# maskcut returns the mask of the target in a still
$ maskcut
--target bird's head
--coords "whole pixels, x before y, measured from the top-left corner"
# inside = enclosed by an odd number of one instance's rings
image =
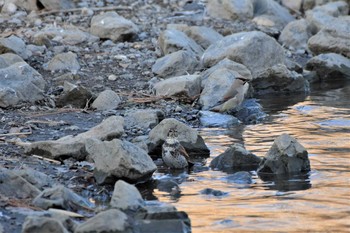
[[[177,137],[178,136],[178,132],[177,132],[176,128],[170,128],[168,132],[168,135],[166,136],[171,137]]]

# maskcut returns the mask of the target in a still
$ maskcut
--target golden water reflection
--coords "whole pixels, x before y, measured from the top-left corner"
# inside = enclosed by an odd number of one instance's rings
[[[201,133],[211,150],[211,159],[224,151],[231,144],[235,142],[244,143],[247,149],[260,156],[264,156],[272,144],[274,139],[282,133],[287,133],[294,136],[308,151],[312,169],[306,181],[311,185],[304,190],[288,191],[282,191],[274,189],[273,182],[264,182],[255,175],[254,179],[255,183],[248,185],[242,185],[227,183],[223,178],[228,174],[218,171],[208,171],[189,174],[189,182],[184,182],[180,185],[181,189],[181,198],[173,200],[167,193],[160,192],[155,190],[155,194],[160,201],[171,202],[180,210],[186,211],[191,219],[193,232],[272,232],[346,232],[350,230],[350,110],[350,95],[349,91],[345,92],[341,103],[339,99],[339,89],[331,92],[309,97],[303,101],[280,111],[270,111],[270,119],[262,124],[251,125],[238,129],[203,129]],[[222,198],[200,195],[200,191],[208,187],[230,193]],[[336,104],[332,104],[332,98],[337,100]]]

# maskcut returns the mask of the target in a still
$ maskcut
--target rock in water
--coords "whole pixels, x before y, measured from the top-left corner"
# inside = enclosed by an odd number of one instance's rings
[[[310,162],[308,158],[308,153],[306,149],[293,137],[287,134],[283,134],[277,138],[276,138],[272,146],[265,156],[260,164],[258,169],[258,173],[265,173],[282,174],[295,173],[306,172],[310,171]]]

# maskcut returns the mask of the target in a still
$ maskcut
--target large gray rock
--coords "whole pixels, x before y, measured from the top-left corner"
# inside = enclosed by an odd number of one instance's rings
[[[281,64],[279,64],[271,67],[260,73],[251,83],[253,87],[256,94],[261,95],[271,93],[279,94],[283,93],[308,92],[309,90],[309,86],[308,82],[302,75],[297,73],[298,72],[288,70],[286,66]]]
[[[160,121],[164,119],[164,114],[161,110],[157,109],[140,109],[136,110],[131,110],[127,111],[124,118],[125,120],[125,128],[129,129],[134,128],[140,128],[145,130],[154,128]]]
[[[27,59],[31,54],[26,49],[26,45],[24,41],[20,38],[16,36],[12,35],[10,37],[4,38],[0,38],[0,54],[7,53],[14,53],[18,55],[24,59]]]
[[[134,232],[131,227],[127,215],[121,211],[116,209],[110,209],[99,213],[95,216],[89,219],[85,222],[81,224],[75,229],[74,233],[105,233],[109,232],[118,233],[130,233]]]
[[[242,102],[247,91],[249,87],[249,84],[241,85],[241,81],[235,79],[241,77],[239,73],[225,68],[219,69],[214,71],[207,79],[204,86],[203,90],[200,96],[199,102],[202,106],[202,110],[207,110],[215,106],[220,102],[224,102],[232,98],[237,97],[236,106],[232,106],[233,109],[238,106]]]
[[[184,24],[168,24],[166,29],[175,29],[184,32],[187,36],[191,38],[204,49],[208,48],[210,45],[223,38],[223,36],[213,29],[208,27],[202,26],[188,26]]]
[[[312,58],[308,61],[306,65],[306,69],[311,71],[315,71],[318,77],[318,79],[323,80],[333,80],[345,78],[350,78],[350,59],[347,58],[341,55],[333,53],[329,53],[325,54],[321,54]]]
[[[55,233],[69,233],[69,232],[59,220],[50,217],[40,216],[28,216],[23,224],[21,233],[48,233],[46,232]]]
[[[115,184],[113,193],[111,198],[110,205],[111,207],[116,208],[122,210],[130,210],[135,211],[141,208],[145,208],[145,204],[143,199],[140,193],[137,188],[133,185],[127,183],[127,182],[120,180],[118,180]]]
[[[283,64],[285,61],[284,49],[276,41],[276,40],[262,32],[256,31],[252,31],[250,32],[246,32],[236,33],[225,37],[216,43],[211,45],[204,53],[202,57],[202,62],[205,67],[211,67],[223,59],[228,58],[244,65],[252,72],[253,78],[261,71],[276,64]]]
[[[289,12],[286,8],[280,5],[280,4],[273,0],[254,0],[254,17],[253,22],[257,23],[259,26],[272,27],[278,29],[280,32],[287,24],[295,19]]]
[[[74,211],[88,209],[92,207],[92,204],[71,190],[61,185],[57,185],[53,187],[46,189],[37,196],[33,201],[34,205],[43,209],[56,208],[61,208],[67,210]]]
[[[210,17],[217,18],[232,20],[242,20],[249,19],[253,18],[254,9],[253,8],[253,0],[248,0],[244,1],[238,0],[210,0],[212,1],[207,1],[206,8],[207,8],[207,12]]]
[[[89,43],[95,42],[99,40],[99,38],[90,34],[86,32],[84,32],[77,28],[71,26],[61,27],[55,26],[57,27],[52,27],[46,28],[40,31],[35,33],[32,37],[33,38],[32,40],[34,44],[38,45],[42,45],[51,46],[52,41],[56,41],[66,45],[76,45],[80,44],[84,42],[91,42]]]
[[[308,22],[304,19],[299,19],[301,20],[296,20],[289,23],[282,31],[279,37],[279,42],[283,45],[292,50],[307,50],[307,44],[308,40],[312,35],[311,27],[310,26]]]
[[[171,53],[181,50],[192,52],[197,56],[201,56],[203,52],[203,51],[202,47],[197,44],[194,40],[190,38],[184,33],[180,31],[172,29],[168,29],[160,33],[158,40],[159,45],[162,52],[164,55]]]
[[[156,95],[158,96],[175,97],[183,100],[184,101],[190,102],[192,101],[199,96],[201,89],[200,75],[185,75],[183,76],[173,77],[159,82],[155,84],[154,88],[153,88]]]
[[[86,150],[95,163],[94,177],[99,184],[106,183],[112,183],[119,179],[125,179],[132,182],[144,182],[150,178],[157,167],[149,156],[145,151],[131,143],[126,141],[122,141],[118,139],[115,139],[111,141],[101,141],[97,139],[90,139],[86,144]]]
[[[101,92],[98,96],[94,101],[91,106],[96,109],[99,110],[112,110],[117,108],[121,102],[121,100],[118,94],[115,92],[111,90],[106,90],[102,92]]]
[[[206,84],[206,82],[209,76],[217,70],[226,69],[231,70],[241,75],[239,76],[245,77],[245,78],[250,80],[252,79],[252,75],[249,69],[245,66],[239,63],[233,61],[227,58],[226,58],[222,60],[215,65],[208,69],[204,71],[200,74],[201,76],[201,84],[203,89]]]
[[[208,157],[210,152],[208,148],[205,144],[203,139],[196,130],[191,128],[185,124],[173,118],[169,118],[162,121],[154,128],[150,131],[149,135],[149,139],[148,143],[149,153],[154,155],[161,156],[161,147],[164,142],[166,138],[170,128],[174,128],[175,127],[179,134],[178,138],[180,142],[184,147],[189,155],[192,156],[199,155],[197,156]]]
[[[240,121],[235,117],[231,115],[221,114],[222,113],[217,113],[210,111],[200,111],[199,113],[200,117],[199,119],[202,126],[205,127],[211,127],[228,128],[240,124]]]
[[[287,134],[283,134],[276,138],[273,144],[261,162],[257,171],[260,173],[286,174],[291,173],[295,173],[306,172],[310,171],[310,162],[308,158],[308,153],[306,149],[293,137]]]
[[[128,40],[135,36],[138,32],[138,28],[132,21],[128,20],[114,12],[110,11],[112,12],[108,12],[98,15],[94,16],[91,20],[91,26],[90,33],[103,39],[110,39],[114,41],[123,41]]]
[[[261,160],[262,159],[248,151],[240,144],[233,144],[223,153],[219,155],[212,160],[209,166],[213,169],[228,171],[229,170],[237,170],[256,169],[261,161]]]
[[[62,71],[67,70],[73,72],[71,73],[75,73],[80,69],[80,65],[78,61],[77,56],[75,53],[71,52],[66,52],[68,53],[64,53],[58,54],[51,59],[48,63],[47,65],[47,69],[51,71],[55,71],[62,70]]]
[[[39,73],[25,62],[17,62],[7,67],[0,68],[0,107],[14,106],[20,102],[34,102],[40,100],[44,98],[44,90],[46,85],[45,81]],[[18,60],[14,60],[12,61],[8,61],[8,64],[13,62]]]
[[[70,157],[73,157],[78,160],[82,160],[86,158],[87,154],[85,147],[86,140],[93,138],[101,140],[108,140],[119,137],[124,133],[123,124],[124,126],[124,118],[117,116],[111,116],[98,125],[92,128],[88,131],[75,136],[69,135],[56,140],[43,141],[35,142],[24,145],[25,152],[31,154],[35,154],[54,159],[58,159]]]
[[[6,168],[0,168],[0,191],[1,195],[8,197],[21,199],[28,198],[33,198],[37,196],[40,192],[40,190],[18,174],[18,171],[5,169]]]
[[[322,29],[315,35],[310,38],[308,42],[308,47],[313,53],[317,55],[323,53],[336,53],[341,54],[349,58],[350,58],[350,15],[345,17],[341,17],[336,19],[337,20],[337,24],[330,27],[325,27]]]
[[[163,57],[158,59],[152,67],[152,72],[163,78],[170,77],[178,76],[186,74],[190,74],[194,73],[195,70],[199,63],[198,59],[194,53],[187,51],[182,50],[168,54]]]
[[[24,62],[24,60],[19,56],[13,53],[5,53],[0,55],[0,69],[8,67],[16,63],[20,62]]]

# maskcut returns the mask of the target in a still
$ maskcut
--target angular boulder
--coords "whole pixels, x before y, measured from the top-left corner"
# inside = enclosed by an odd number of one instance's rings
[[[98,125],[92,128],[88,131],[75,136],[69,135],[56,140],[40,141],[31,143],[24,145],[25,152],[29,154],[35,154],[54,159],[61,159],[69,157],[72,157],[78,160],[84,160],[88,154],[85,148],[86,140],[93,138],[96,138],[100,140],[108,140],[119,137],[124,133],[123,124],[124,126],[124,118],[117,116],[111,116]]]
[[[14,106],[21,102],[33,102],[41,100],[45,97],[44,92],[46,86],[46,82],[39,73],[25,62],[17,62],[12,64],[11,63],[17,61],[16,59],[11,61],[7,61],[7,64],[11,64],[6,67],[0,68],[0,107],[5,107]],[[2,66],[6,65],[4,62]]]
[[[102,92],[101,92],[98,96],[94,101],[91,106],[92,106],[92,108],[99,110],[112,110],[117,108],[121,102],[121,100],[118,94],[115,92],[111,90],[106,90]]]
[[[210,17],[217,18],[232,20],[242,20],[249,19],[253,18],[254,11],[253,6],[253,0],[247,0],[243,1],[239,0],[212,0],[207,2],[206,9],[207,7],[207,12]]]
[[[199,63],[198,59],[194,53],[187,51],[182,50],[168,54],[163,57],[158,59],[152,67],[152,72],[163,78],[178,76],[183,75],[187,73],[192,74],[195,70]]]
[[[62,71],[67,70],[73,72],[71,73],[75,73],[80,69],[80,65],[78,61],[77,56],[75,53],[71,52],[66,52],[68,53],[64,53],[58,54],[51,59],[48,63],[47,65],[47,69],[51,71],[55,71],[62,70]]]
[[[168,29],[160,33],[158,40],[159,45],[161,50],[164,55],[172,53],[177,51],[182,50],[188,51],[193,53],[197,56],[201,56],[203,54],[203,50],[202,47],[197,44],[194,40],[190,38],[184,33],[180,31],[172,29]]]
[[[256,79],[253,79],[251,83],[254,89],[256,95],[262,95],[272,93],[278,94],[283,93],[289,93],[304,92],[304,93],[309,91],[309,83],[302,75],[297,73],[298,72],[288,70],[286,66],[282,64],[278,64],[269,68],[257,75]]]
[[[14,53],[18,55],[24,59],[27,59],[31,54],[26,49],[26,45],[24,41],[20,38],[16,36],[12,35],[10,37],[4,38],[0,38],[0,54],[9,53]]]
[[[154,89],[156,95],[158,96],[175,97],[187,102],[191,102],[192,101],[197,97],[199,96],[201,89],[200,76],[198,75],[185,75],[183,76],[173,77],[159,82],[155,84],[153,89]]]
[[[113,193],[111,198],[110,205],[111,207],[116,208],[122,210],[130,210],[135,211],[139,209],[144,208],[145,204],[145,203],[140,193],[137,188],[133,185],[127,183],[127,182],[120,180],[118,180],[115,184]]]
[[[216,157],[211,161],[210,166],[213,169],[226,171],[235,170],[247,170],[256,169],[261,161],[261,158],[257,156],[246,150],[243,146],[244,145],[238,144],[237,143],[232,145],[224,152]]]
[[[23,224],[21,233],[42,233],[46,232],[55,233],[69,233],[69,232],[59,220],[50,217],[40,216],[28,216]]]
[[[102,39],[110,39],[113,41],[124,41],[129,40],[136,36],[136,35],[139,30],[138,28],[132,21],[128,20],[114,12],[110,11],[112,12],[108,12],[98,15],[94,16],[91,20],[91,24],[90,33]]]
[[[307,150],[293,137],[287,134],[283,134],[276,138],[273,144],[261,162],[257,171],[259,173],[285,174],[292,173],[299,173],[306,172],[310,171],[310,163]]]
[[[149,153],[153,155],[161,156],[161,147],[165,140],[167,136],[169,129],[175,127],[178,132],[178,138],[180,142],[184,147],[190,156],[195,156],[208,157],[210,152],[203,139],[198,133],[197,130],[191,128],[185,124],[173,118],[167,118],[162,121],[155,127],[150,131],[148,143]]]
[[[330,81],[338,79],[350,79],[350,59],[347,58],[339,54],[331,53],[327,53],[325,54],[321,54],[312,58],[308,61],[306,65],[306,69],[311,71],[315,71],[319,80],[328,80]]]
[[[113,183],[119,179],[124,179],[134,183],[139,182],[144,182],[150,178],[157,167],[147,153],[142,149],[129,142],[116,139],[109,141],[101,141],[97,139],[89,139],[85,146],[86,150],[90,157],[95,163],[94,176],[98,184],[107,183]]]
[[[307,43],[309,39],[312,35],[311,27],[306,19],[300,19],[298,20],[292,21],[284,27],[278,39],[281,44],[292,50],[308,50]]]
[[[251,72],[254,79],[260,71],[277,64],[284,64],[285,60],[284,49],[276,41],[276,40],[262,32],[256,31],[249,32],[242,32],[233,34],[225,37],[221,40],[210,46],[204,53],[201,59],[202,62],[205,67],[210,67],[216,64],[226,58],[242,64],[246,66]]]
[[[140,128],[145,130],[154,128],[160,121],[164,119],[164,112],[158,109],[138,109],[136,110],[131,110],[127,111],[124,118],[125,120],[125,128],[127,129],[136,128]]]
[[[74,232],[77,233],[93,233],[91,232],[98,233],[110,232],[117,233],[131,233],[135,231],[133,231],[127,215],[121,211],[116,209],[110,209],[99,213],[95,216],[89,219],[85,222],[81,224],[76,228]]]

